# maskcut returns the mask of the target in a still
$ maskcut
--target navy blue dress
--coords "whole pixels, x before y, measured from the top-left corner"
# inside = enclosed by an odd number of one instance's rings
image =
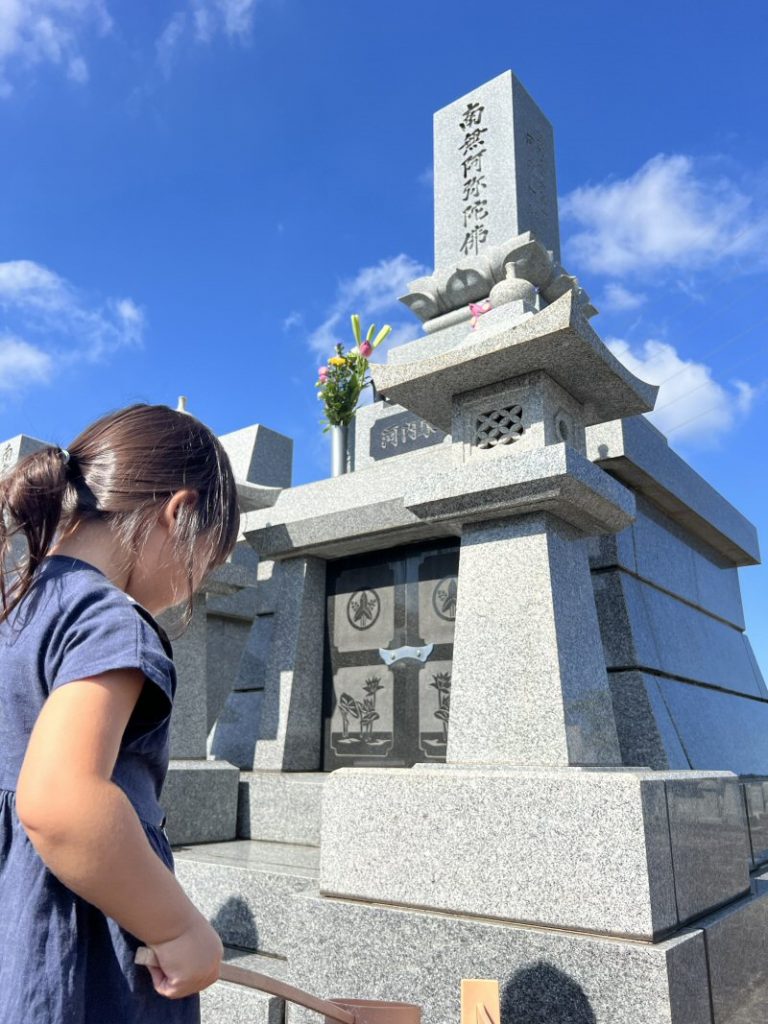
[[[172,871],[173,859],[158,798],[168,769],[170,716],[177,682],[169,642],[153,618],[90,564],[66,556],[50,556],[42,564],[31,592],[0,627],[0,1024],[200,1024],[199,995],[171,1001],[155,992],[148,970],[132,963],[139,940],[61,883],[43,863],[20,823],[15,809],[15,789],[31,731],[47,696],[59,685],[113,669],[138,667],[147,679],[122,740],[112,780],[124,791],[137,813],[152,849]]]

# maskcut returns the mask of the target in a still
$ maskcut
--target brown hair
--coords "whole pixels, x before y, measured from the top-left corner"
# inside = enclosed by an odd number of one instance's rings
[[[196,502],[180,505],[172,537],[178,557],[186,560],[189,587],[187,619],[191,613],[193,590],[193,558],[196,539],[205,536],[209,542],[206,572],[225,561],[237,542],[239,515],[235,481],[227,455],[215,434],[193,416],[159,405],[137,404],[104,416],[83,431],[65,451],[52,445],[26,457],[0,480],[0,621],[4,620],[29,591],[35,573],[52,546],[57,532],[81,521],[99,519],[112,525],[117,541],[129,555],[138,553],[156,521],[157,513],[174,493],[186,488],[197,492]],[[28,553],[20,568],[6,565],[13,536],[24,535]],[[6,583],[9,575],[16,577],[10,586]]]

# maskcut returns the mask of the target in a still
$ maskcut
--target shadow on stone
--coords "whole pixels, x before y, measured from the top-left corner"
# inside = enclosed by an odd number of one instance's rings
[[[237,897],[230,897],[217,911],[211,922],[212,926],[218,933],[225,945],[237,946],[246,949],[255,951],[259,949],[259,933],[253,914],[245,901]]]
[[[580,986],[567,975],[550,964],[540,961],[517,972],[502,990],[501,1015],[503,1024],[596,1024],[596,1016],[586,995]]]

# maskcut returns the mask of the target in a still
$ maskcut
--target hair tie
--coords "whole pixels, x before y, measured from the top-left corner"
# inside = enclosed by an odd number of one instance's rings
[[[63,448],[58,451],[64,465],[68,465],[71,457],[69,451]]]

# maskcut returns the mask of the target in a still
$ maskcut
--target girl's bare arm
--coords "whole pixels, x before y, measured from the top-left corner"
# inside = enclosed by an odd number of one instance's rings
[[[186,895],[177,880],[151,848],[134,809],[121,789],[110,781],[123,734],[145,681],[140,671],[117,670],[57,687],[46,701],[33,730],[17,785],[17,811],[22,825],[43,861],[66,886],[94,905],[143,942],[154,945],[172,940],[202,923],[202,917]]]

